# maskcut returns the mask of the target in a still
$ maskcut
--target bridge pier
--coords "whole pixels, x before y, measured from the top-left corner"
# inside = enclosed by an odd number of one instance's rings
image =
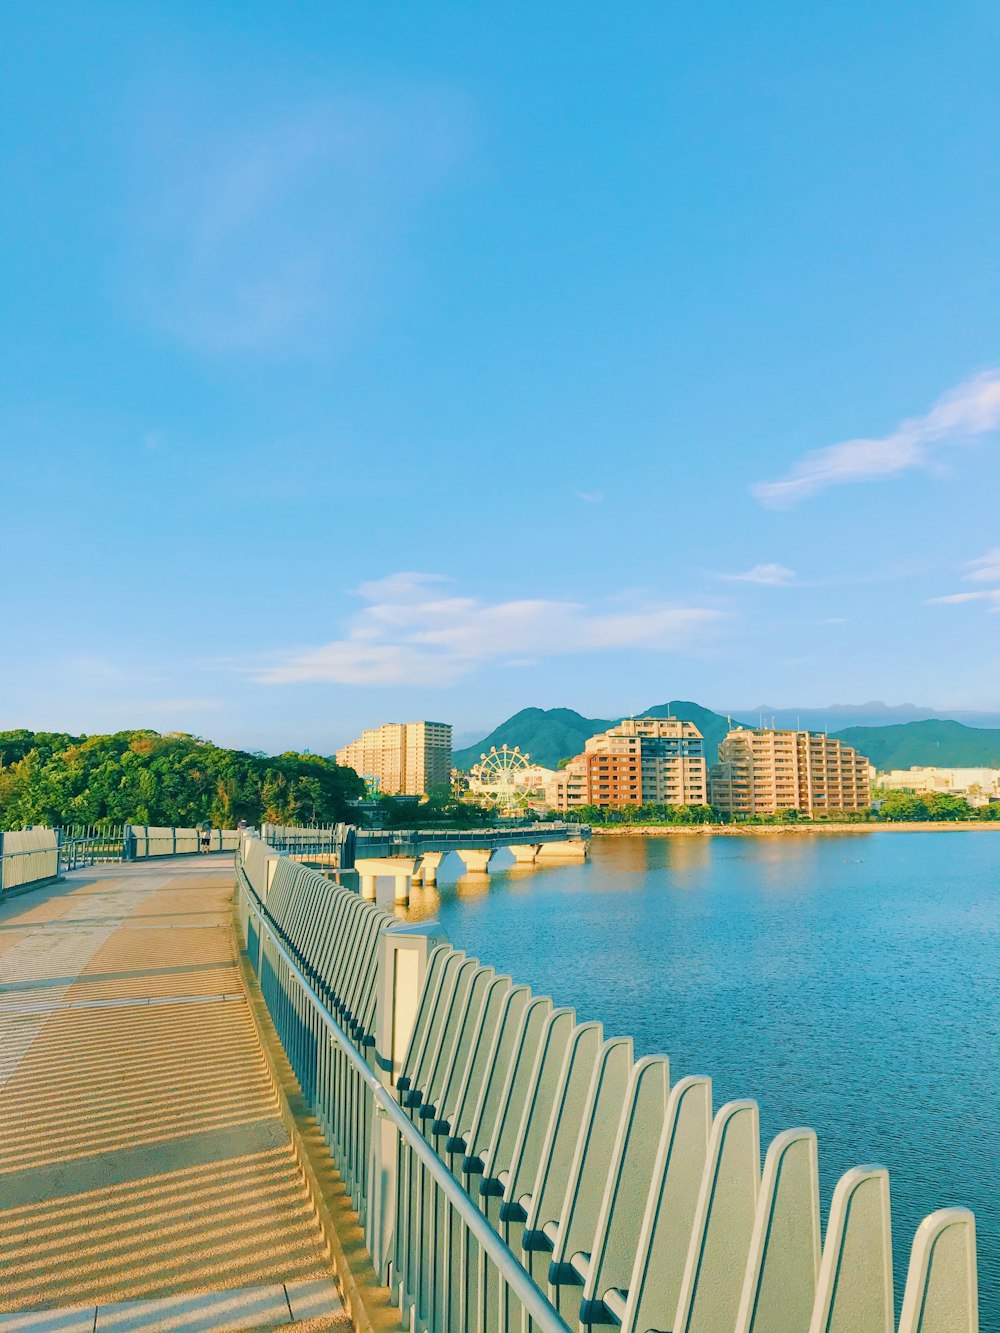
[[[512,844],[507,849],[512,855],[515,861],[518,865],[535,863],[542,844]]]
[[[413,875],[414,880],[418,880],[425,885],[436,885],[438,869],[446,853],[438,851],[439,852],[425,852],[421,854]]]
[[[368,901],[376,901],[376,882],[378,877],[392,878],[394,886],[394,900],[397,904],[406,905],[409,901],[416,859],[406,857],[388,857],[384,858],[357,858],[354,866],[360,877],[361,896]]]
[[[585,860],[589,853],[589,843],[583,839],[574,839],[570,840],[539,844],[536,860]]]
[[[491,848],[463,848],[457,850],[466,867],[468,873],[489,874],[489,865],[493,852]]]

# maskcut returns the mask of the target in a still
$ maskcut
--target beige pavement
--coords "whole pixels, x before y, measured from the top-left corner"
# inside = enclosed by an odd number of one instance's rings
[[[214,858],[76,872],[67,882],[0,903],[0,1333],[10,1330],[170,1328],[175,1333],[227,1328],[330,1328],[342,1317],[321,1235],[284,1128],[243,992],[231,919],[232,860]]]

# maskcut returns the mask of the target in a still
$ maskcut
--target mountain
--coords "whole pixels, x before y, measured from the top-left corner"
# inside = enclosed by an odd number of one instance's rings
[[[757,726],[761,724],[789,729],[827,730],[833,732],[852,727],[885,727],[919,721],[937,720],[956,721],[973,728],[1000,728],[1000,713],[954,710],[944,713],[929,707],[910,704],[889,705],[879,700],[858,704],[835,704],[825,707],[774,707],[766,703],[749,709],[737,709],[732,713],[747,725]]]
[[[563,759],[582,753],[586,740],[596,733],[607,729],[620,719],[588,719],[571,709],[559,708],[550,709],[526,708],[503,722],[480,742],[452,753],[454,766],[465,771],[493,746],[517,746],[536,763],[553,768]],[[710,764],[715,761],[719,743],[729,729],[728,719],[693,702],[674,701],[647,709],[635,715],[664,718],[670,716],[695,723],[705,737],[705,752]]]
[[[731,723],[729,718],[690,701],[672,701],[671,703],[652,707],[637,715],[660,718],[673,717],[694,723],[701,732],[705,740],[704,752],[709,764],[716,763],[718,747],[732,726],[737,724],[735,717]]]
[[[881,770],[936,765],[947,767],[1000,767],[1000,728],[974,727],[952,719],[934,718],[882,725],[852,725],[830,733],[858,750]],[[569,708],[526,708],[511,717],[476,744],[454,752],[453,762],[459,769],[468,769],[492,746],[517,746],[538,764],[555,768],[560,760],[580,754],[588,737],[611,726],[620,719],[589,719]],[[879,715],[879,709],[891,715],[911,710],[910,704],[895,708],[875,703],[801,711],[761,709],[733,716],[733,724],[757,725],[761,713],[767,726],[774,716],[776,726],[824,729],[834,717]],[[705,753],[710,765],[716,761],[718,746],[731,726],[728,718],[691,701],[674,701],[648,708],[635,716],[674,717],[695,723],[705,738]]]
[[[561,708],[546,709],[526,708],[509,718],[478,743],[453,753],[453,766],[466,770],[478,761],[481,753],[488,752],[492,746],[517,746],[536,763],[554,769],[561,758],[574,756],[582,751],[585,742],[589,737],[611,725],[610,720],[588,719],[571,709]]]
[[[966,767],[1000,767],[1000,729],[974,728],[953,720],[931,719],[881,727],[855,726],[834,733],[836,738],[856,748],[880,770],[921,766]]]

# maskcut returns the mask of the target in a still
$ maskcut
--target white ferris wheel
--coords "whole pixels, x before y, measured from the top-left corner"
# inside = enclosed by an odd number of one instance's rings
[[[531,767],[530,756],[520,751],[519,747],[510,748],[505,744],[498,749],[494,745],[488,753],[481,754],[479,762],[470,769],[470,790],[485,800],[501,815],[515,815],[527,805],[527,792]]]

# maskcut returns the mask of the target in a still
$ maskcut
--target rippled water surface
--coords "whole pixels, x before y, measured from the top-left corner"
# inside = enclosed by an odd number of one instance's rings
[[[412,920],[437,915],[453,943],[604,1025],[607,1034],[631,1033],[638,1053],[667,1052],[673,1081],[687,1072],[712,1075],[716,1103],[751,1095],[760,1102],[764,1142],[783,1128],[807,1124],[818,1130],[825,1211],[834,1181],[846,1167],[875,1161],[890,1167],[898,1305],[913,1232],[922,1215],[955,1202],[974,1208],[979,1232],[980,1300],[984,1333],[1000,1333],[1000,831],[595,839],[590,863],[506,869],[487,877],[453,878],[462,867],[455,856],[443,862],[438,890],[416,890],[408,915]]]

